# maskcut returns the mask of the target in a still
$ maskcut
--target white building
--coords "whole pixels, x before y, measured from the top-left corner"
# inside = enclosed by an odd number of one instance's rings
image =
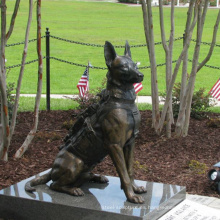
[[[151,0],[152,4],[151,2],[152,6],[158,6],[159,4],[159,0]]]

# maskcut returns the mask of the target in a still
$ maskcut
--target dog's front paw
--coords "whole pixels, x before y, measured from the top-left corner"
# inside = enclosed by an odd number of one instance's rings
[[[135,186],[137,185],[133,186],[133,189],[135,193],[140,194],[148,192],[147,191],[145,187],[141,186]]]
[[[84,192],[79,188],[75,187],[70,190],[70,194],[74,196],[84,196]]]
[[[99,182],[102,183],[108,183],[109,181],[107,177],[103,175],[100,175],[100,179]]]
[[[133,194],[134,195],[132,195],[127,198],[129,202],[130,202],[138,204],[143,204],[145,202],[142,196]]]

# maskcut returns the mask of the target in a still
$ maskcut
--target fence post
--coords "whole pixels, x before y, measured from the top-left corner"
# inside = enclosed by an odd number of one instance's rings
[[[50,35],[49,28],[46,28],[46,33],[45,31],[46,35],[46,97],[47,107],[47,111],[50,111]]]

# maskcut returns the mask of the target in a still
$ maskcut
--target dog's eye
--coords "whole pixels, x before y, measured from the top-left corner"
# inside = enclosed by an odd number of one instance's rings
[[[128,66],[125,64],[121,66],[120,65],[120,69],[124,71],[127,71],[128,70]]]
[[[119,67],[123,68],[127,68],[127,64],[123,64]]]

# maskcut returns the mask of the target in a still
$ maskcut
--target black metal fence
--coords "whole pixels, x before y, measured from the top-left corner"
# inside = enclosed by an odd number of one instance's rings
[[[65,39],[60,37],[54,36],[50,34],[49,28],[46,28],[45,36],[42,36],[42,38],[46,38],[46,56],[43,57],[43,59],[46,59],[46,94],[47,106],[47,110],[50,110],[50,61],[51,59],[64,63],[77,66],[86,68],[88,66],[86,65],[77,63],[70,61],[65,60],[56,57],[50,56],[50,39],[52,38],[57,40],[66,42],[68,43],[81,45],[91,47],[104,47],[104,45],[87,43]],[[18,42],[20,43],[7,44],[6,47],[18,46],[19,45],[24,44],[24,42]],[[145,47],[148,45],[146,44],[141,44],[137,45],[133,45],[129,46],[132,48],[139,47]],[[14,68],[19,67],[22,65],[20,64],[16,64],[11,66],[7,66],[6,69],[10,69]],[[101,67],[93,66],[90,68],[95,69],[99,69],[104,70],[108,68],[104,67]],[[213,66],[209,65],[205,65],[206,67],[220,70],[220,67]],[[38,59],[34,59],[25,63],[25,65],[33,63],[38,61]],[[183,37],[179,37],[174,39],[174,41],[183,40],[184,42],[184,35]],[[142,66],[144,67],[139,67],[139,69],[147,69],[151,67],[149,66]],[[166,65],[166,63],[162,63],[157,65],[157,67],[158,67]],[[124,48],[124,44],[123,46],[119,45],[114,46],[117,48]],[[30,42],[29,43],[37,41],[37,39],[32,39],[28,41]],[[200,43],[206,45],[211,45],[211,43],[203,42]],[[161,42],[156,42],[155,45],[160,45],[163,43]],[[220,47],[220,45],[215,43],[215,47]],[[176,63],[177,60],[174,60],[173,63]],[[196,42],[196,40],[192,39],[193,42]],[[189,63],[193,61],[189,59]]]

